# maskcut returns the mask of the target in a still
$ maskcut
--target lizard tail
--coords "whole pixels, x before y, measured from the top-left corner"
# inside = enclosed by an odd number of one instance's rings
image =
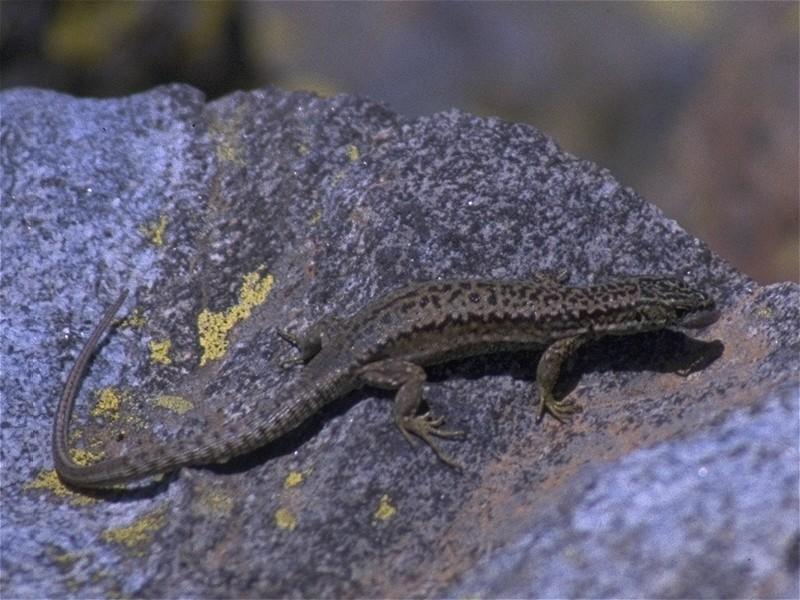
[[[87,367],[90,359],[102,337],[110,327],[115,315],[128,295],[125,289],[113,304],[107,308],[101,319],[95,327],[73,366],[65,383],[57,409],[54,424],[52,442],[53,456],[56,470],[64,480],[70,483],[81,484],[81,475],[86,467],[75,462],[69,451],[68,442],[69,426],[79,385]]]
[[[257,448],[291,430],[310,412],[314,412],[329,399],[337,394],[343,377],[339,374],[332,374],[315,385],[300,386],[293,398],[271,414],[259,417],[251,424],[240,429],[235,437],[216,430],[193,436],[167,444],[136,448],[127,454],[87,465],[81,465],[72,458],[68,445],[69,427],[80,383],[90,360],[100,340],[110,327],[116,314],[127,296],[127,292],[122,292],[115,302],[106,310],[81,351],[65,383],[55,416],[52,445],[55,468],[62,480],[71,485],[82,488],[103,488],[144,478],[187,466],[214,463]]]

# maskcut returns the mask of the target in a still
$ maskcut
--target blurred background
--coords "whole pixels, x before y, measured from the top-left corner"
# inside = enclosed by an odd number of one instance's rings
[[[606,167],[740,269],[762,283],[800,279],[800,158],[798,152],[800,4],[792,2],[727,3],[715,2],[494,3],[392,2],[388,3],[180,2],[76,2],[6,0],[0,4],[0,87],[34,86],[94,97],[123,96],[167,82],[185,82],[202,89],[210,100],[236,90],[272,85],[329,95],[341,92],[368,96],[409,117],[452,108],[529,123],[555,138],[565,150]]]

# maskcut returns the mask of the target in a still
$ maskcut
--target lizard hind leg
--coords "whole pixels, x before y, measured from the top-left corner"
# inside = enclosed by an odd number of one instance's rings
[[[433,437],[449,439],[462,437],[464,432],[441,429],[444,418],[435,416],[429,411],[421,415],[417,414],[422,400],[423,386],[427,378],[423,368],[411,362],[398,359],[384,359],[367,365],[360,370],[361,380],[367,385],[384,389],[397,390],[393,410],[393,418],[398,428],[410,444],[414,445],[412,434],[426,442],[442,461],[449,466],[458,469],[464,468],[442,451]]]

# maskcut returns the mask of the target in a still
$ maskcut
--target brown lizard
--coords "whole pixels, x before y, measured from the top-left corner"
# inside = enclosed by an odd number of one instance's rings
[[[78,465],[70,455],[68,444],[69,424],[79,386],[89,360],[127,295],[125,291],[106,311],[83,348],[66,381],[56,414],[53,435],[53,453],[56,470],[65,482],[82,488],[106,487],[189,466],[221,462],[275,440],[301,424],[324,405],[364,385],[396,391],[392,418],[409,442],[414,434],[426,442],[447,465],[456,466],[431,437],[452,438],[462,433],[441,428],[443,420],[428,413],[418,415],[426,373],[422,367],[456,358],[495,352],[530,348],[543,350],[537,369],[538,419],[547,411],[561,422],[577,408],[567,399],[556,400],[552,394],[562,363],[586,341],[604,336],[624,335],[672,327],[697,328],[711,324],[719,317],[713,298],[677,279],[665,277],[640,277],[583,287],[565,286],[564,277],[536,274],[531,279],[519,281],[468,279],[445,279],[410,284],[371,302],[347,319],[325,318],[299,336],[278,332],[300,350],[300,357],[290,362],[306,363],[300,379],[286,401],[270,412],[256,410],[243,421],[232,422],[225,431],[214,430],[165,444],[138,447],[127,454],[87,465]]]

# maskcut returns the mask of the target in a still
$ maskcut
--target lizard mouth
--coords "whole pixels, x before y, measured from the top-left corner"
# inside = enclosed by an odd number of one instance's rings
[[[703,310],[691,312],[681,317],[677,324],[681,327],[694,329],[709,326],[718,320],[720,316],[720,310],[712,308]]]

